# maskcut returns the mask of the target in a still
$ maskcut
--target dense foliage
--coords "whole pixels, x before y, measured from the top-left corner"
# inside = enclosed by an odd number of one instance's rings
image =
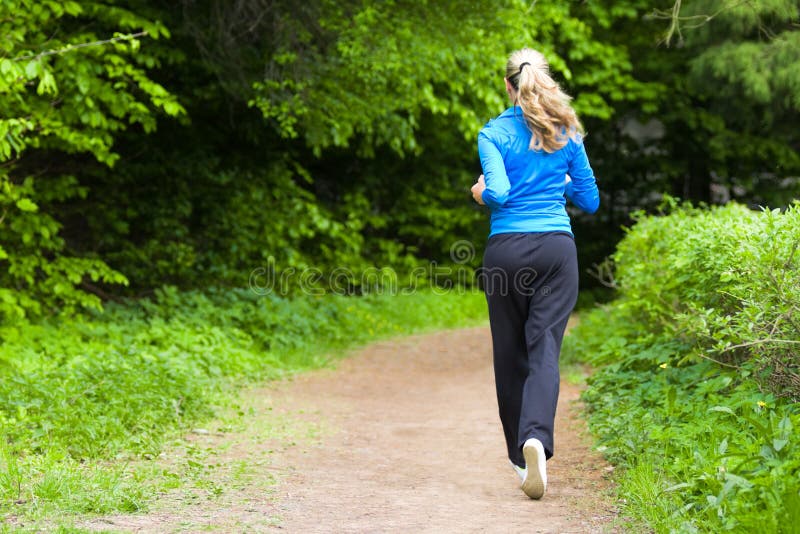
[[[800,425],[800,366],[797,359],[800,333],[800,203],[784,211],[752,211],[738,204],[710,210],[674,206],[673,212],[666,216],[641,216],[614,253],[618,300],[586,315],[565,343],[565,357],[586,359],[599,367],[585,395],[592,427],[609,459],[623,468],[617,478],[627,511],[658,532],[688,531],[789,532],[796,527],[800,512]]]
[[[157,63],[151,55],[140,51],[141,41],[130,34],[121,35],[117,32],[134,30],[155,39],[169,35],[166,28],[128,10],[92,2],[76,2],[8,0],[0,5],[0,128],[0,184],[0,319],[60,310],[69,311],[77,305],[98,307],[101,299],[84,291],[80,282],[128,283],[123,273],[111,269],[102,259],[82,251],[76,253],[68,249],[62,230],[64,225],[55,206],[88,196],[80,176],[86,170],[76,157],[70,162],[52,155],[58,153],[85,155],[110,168],[119,158],[112,150],[115,134],[131,127],[151,132],[155,126],[154,110],[177,116],[184,110],[171,94],[150,78],[145,70]],[[74,50],[75,44],[89,44],[113,35],[113,42]]]
[[[105,234],[101,255],[122,266],[136,285],[147,287],[164,280],[183,286],[200,282],[238,284],[254,269],[272,261],[278,270],[315,266],[327,272],[341,266],[351,270],[357,286],[359,270],[374,265],[404,271],[429,260],[448,262],[452,243],[465,239],[478,244],[485,239],[486,215],[470,203],[468,190],[478,171],[474,137],[481,124],[504,107],[501,72],[506,52],[520,41],[542,41],[551,53],[556,72],[575,81],[577,107],[589,117],[607,118],[615,102],[635,100],[648,90],[634,79],[624,46],[592,39],[593,28],[571,17],[569,5],[553,2],[540,5],[542,23],[530,26],[520,11],[529,7],[517,1],[502,5],[478,1],[449,3],[436,18],[428,16],[431,6],[424,2],[311,2],[299,11],[293,3],[241,1],[222,20],[217,17],[227,3],[208,0],[162,13],[175,38],[201,50],[171,67],[169,76],[194,83],[173,84],[194,123],[192,130],[165,123],[150,139],[126,141],[133,155],[148,150],[150,161],[135,161],[125,182],[132,184],[120,192],[118,179],[93,185],[106,208],[92,214],[94,228],[122,228]],[[131,225],[109,224],[122,194],[134,198]],[[143,175],[152,176],[152,187],[132,185]],[[597,66],[586,57],[611,57],[611,61]],[[252,84],[230,84],[233,78],[251,79]],[[560,49],[570,52],[574,60],[562,59]]]
[[[506,105],[501,76],[508,51],[532,45],[546,54],[588,128],[587,146],[604,195],[600,214],[589,225],[578,216],[575,225],[585,266],[609,253],[630,210],[650,207],[664,190],[702,200],[737,198],[780,205],[797,192],[797,83],[797,4],[789,0],[738,3],[704,0],[678,2],[671,47],[662,43],[670,22],[655,16],[674,4],[639,0],[579,2],[505,0],[444,3],[364,0],[292,2],[284,0],[184,0],[169,3],[140,0],[38,2],[15,0],[0,6],[0,30],[3,34],[0,94],[0,314],[5,320],[68,311],[122,295],[147,295],[164,283],[189,288],[224,285],[243,287],[251,271],[267,265],[279,271],[312,267],[328,272],[346,267],[353,291],[359,291],[360,272],[376,265],[406,272],[427,262],[448,263],[451,244],[460,240],[485,241],[486,213],[470,203],[468,189],[478,172],[474,133]]]

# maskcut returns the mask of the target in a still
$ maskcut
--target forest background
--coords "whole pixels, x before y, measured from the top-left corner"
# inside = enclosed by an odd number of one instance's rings
[[[797,3],[788,0],[661,2],[651,0],[502,2],[209,0],[80,2],[5,0],[0,8],[0,241],[0,314],[5,322],[67,312],[125,296],[145,297],[164,284],[182,289],[247,286],[254,272],[299,273],[312,268],[324,291],[331,272],[349,293],[364,292],[364,271],[389,268],[400,277],[432,264],[479,267],[489,214],[470,201],[469,188],[480,172],[475,139],[480,126],[507,107],[502,78],[507,53],[524,45],[540,49],[549,58],[554,75],[571,95],[588,132],[586,144],[602,193],[601,211],[591,218],[572,213],[584,273],[611,253],[635,211],[656,209],[665,193],[696,202],[719,203],[735,200],[751,206],[785,207],[799,192],[798,122],[800,75]],[[467,255],[454,255],[454,243],[472,243]],[[300,276],[293,276],[286,291],[299,285]],[[585,275],[584,288],[598,283]]]

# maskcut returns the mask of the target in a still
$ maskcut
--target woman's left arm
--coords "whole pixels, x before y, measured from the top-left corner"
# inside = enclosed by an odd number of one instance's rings
[[[480,197],[486,205],[493,209],[503,206],[508,198],[510,190],[510,183],[506,171],[502,155],[496,144],[482,131],[478,134],[478,150],[483,172],[485,183],[485,188],[480,195]]]

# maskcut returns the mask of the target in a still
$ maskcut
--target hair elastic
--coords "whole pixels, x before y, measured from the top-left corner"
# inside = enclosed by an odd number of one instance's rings
[[[518,74],[521,74],[523,69],[525,65],[532,65],[528,62],[524,62],[520,64],[519,70]]]

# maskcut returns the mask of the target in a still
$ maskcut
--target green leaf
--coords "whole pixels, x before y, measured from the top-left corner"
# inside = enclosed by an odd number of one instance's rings
[[[57,93],[57,87],[55,79],[52,74],[49,70],[45,70],[42,75],[39,83],[37,86],[37,94],[41,95],[46,94],[53,94]]]
[[[672,486],[668,487],[663,490],[665,492],[671,492],[676,491],[682,489],[689,488],[693,487],[693,484],[685,482],[683,483],[679,483]]]
[[[16,206],[21,210],[27,212],[34,212],[38,210],[38,206],[32,201],[28,198],[22,198],[16,201]]]
[[[777,439],[777,438],[773,440],[773,447],[776,452],[778,452],[784,448],[789,442],[789,440],[787,439]]]
[[[717,412],[728,413],[728,414],[736,416],[735,412],[730,408],[725,406],[714,406],[708,409],[709,412]]]
[[[30,80],[34,79],[40,75],[42,71],[42,67],[41,60],[31,60],[26,64],[25,69],[25,73],[28,79]]]

